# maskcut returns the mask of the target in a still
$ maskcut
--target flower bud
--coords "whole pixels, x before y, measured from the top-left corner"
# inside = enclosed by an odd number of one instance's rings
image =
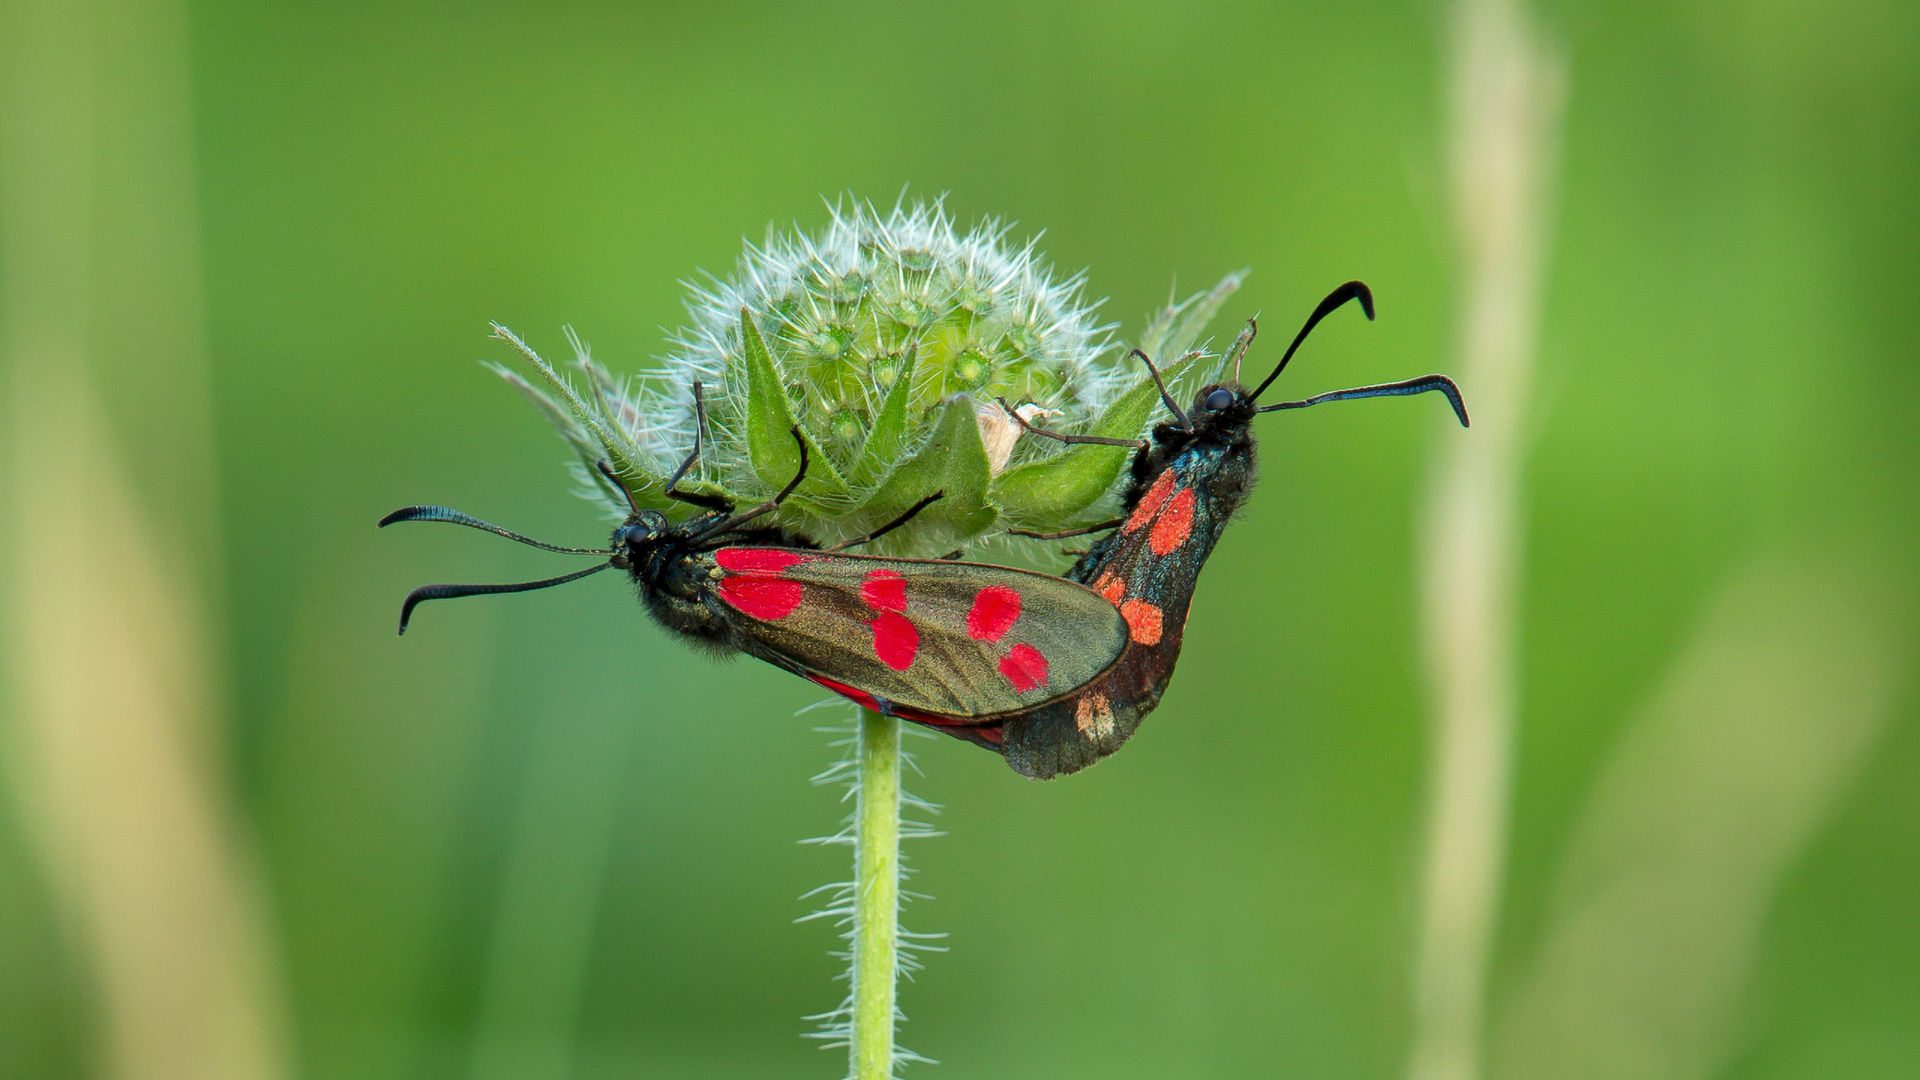
[[[631,503],[680,515],[698,511],[666,496],[665,485],[695,446],[695,384],[706,415],[702,453],[677,487],[747,505],[780,491],[801,465],[794,428],[807,445],[808,475],[779,511],[778,524],[819,544],[829,544],[877,529],[936,491],[944,497],[865,550],[935,556],[1011,528],[1069,529],[1110,499],[1130,452],[1124,446],[1063,445],[1031,435],[1006,415],[1002,400],[1030,423],[1058,432],[1138,439],[1157,419],[1158,391],[1095,320],[1079,274],[1059,280],[1029,245],[1007,245],[1007,226],[990,219],[962,235],[938,202],[903,204],[882,215],[868,203],[849,199],[818,234],[771,231],[763,245],[749,245],[731,276],[690,288],[690,325],[677,333],[662,368],[625,383],[614,378],[574,339],[580,386],[563,377],[503,328],[496,328],[536,369],[544,389],[505,368],[496,368],[552,421],[580,458],[576,472],[591,494],[623,517]],[[1139,342],[1174,384],[1193,385],[1217,372],[1217,359],[1186,351],[1243,275],[1233,273],[1211,291],[1160,311]]]

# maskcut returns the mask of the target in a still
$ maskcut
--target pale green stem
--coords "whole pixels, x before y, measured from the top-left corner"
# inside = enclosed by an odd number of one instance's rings
[[[59,929],[72,935],[72,978],[88,988],[87,1071],[114,1077],[268,1080],[289,1075],[279,977],[262,881],[230,788],[218,589],[221,518],[201,306],[189,4],[182,0],[105,3],[22,0],[0,16],[0,423],[0,779],[45,877]],[[23,1028],[35,1053],[61,1036]],[[131,522],[140,522],[137,544],[114,539]]]
[[[858,802],[856,810],[850,1080],[893,1080],[900,878],[901,733],[899,720],[862,709],[858,732]]]
[[[1524,0],[1454,0],[1452,147],[1456,223],[1461,247],[1460,382],[1467,387],[1475,421],[1471,432],[1450,432],[1431,487],[1425,532],[1425,629],[1436,716],[1429,781],[1419,943],[1414,972],[1413,1046],[1409,1080],[1481,1080],[1484,1001],[1505,873],[1519,678],[1514,646],[1518,633],[1517,604],[1525,530],[1523,498],[1527,430],[1564,75],[1562,57],[1535,28]]]

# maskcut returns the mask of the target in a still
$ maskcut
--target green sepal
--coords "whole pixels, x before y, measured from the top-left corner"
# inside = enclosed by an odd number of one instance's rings
[[[488,367],[515,389],[547,419],[580,459],[589,480],[615,509],[627,510],[629,492],[633,504],[644,509],[665,509],[678,504],[664,496],[664,481],[632,464],[631,458],[606,446],[564,407],[516,372],[502,365],[487,363]],[[595,466],[597,461],[608,461],[627,490],[618,490]],[[615,465],[616,461],[625,463],[625,468]]]
[[[1195,294],[1176,304],[1169,303],[1149,324],[1141,335],[1138,348],[1163,367],[1188,351],[1251,270],[1243,269],[1227,275],[1208,292]],[[1173,379],[1169,377],[1169,390],[1173,389]]]
[[[1012,468],[996,479],[992,494],[997,505],[1009,508],[1018,526],[1039,530],[1057,530],[1078,524],[1078,517],[1110,489],[1134,451],[1124,447],[1075,445],[1054,456]],[[1170,394],[1183,405],[1201,385],[1218,379],[1225,357],[1189,355],[1190,349],[1227,300],[1238,289],[1248,270],[1228,274],[1210,290],[1167,305],[1151,322],[1140,337],[1140,347],[1160,368]],[[1151,376],[1146,375],[1105,410],[1086,434],[1111,438],[1145,437],[1157,412],[1163,409],[1160,393]]]
[[[742,361],[746,370],[747,395],[746,426],[748,450],[753,470],[763,484],[778,491],[794,477],[800,465],[799,452],[791,432],[796,426],[784,386],[768,350],[748,311],[741,309]],[[817,441],[802,431],[809,452],[808,475],[794,496],[805,503],[842,503],[850,497],[848,487]]]
[[[999,513],[988,501],[992,471],[980,436],[974,403],[968,395],[949,398],[927,441],[913,457],[897,466],[875,493],[850,519],[850,534],[871,530],[889,523],[928,495],[943,491],[945,496],[922,511],[908,526],[875,542],[867,551],[930,553],[975,538],[993,525]]]
[[[916,358],[910,350],[903,361],[902,368],[896,378],[871,429],[852,474],[854,483],[863,487],[874,483],[905,448],[907,436],[907,418]]]
[[[1066,527],[1109,490],[1135,450],[1125,446],[1076,445],[1053,457],[1020,465],[999,475],[992,488],[994,503],[1010,509],[1020,527],[1047,531]],[[1165,411],[1157,385],[1148,374],[1106,409],[1087,434],[1107,438],[1140,438],[1148,431],[1158,411]],[[1172,386],[1202,358],[1187,356],[1162,369],[1163,378]]]

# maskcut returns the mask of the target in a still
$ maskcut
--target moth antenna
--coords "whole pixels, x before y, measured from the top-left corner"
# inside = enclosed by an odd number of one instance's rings
[[[1403,381],[1328,392],[1305,400],[1284,402],[1258,408],[1257,413],[1303,408],[1330,401],[1389,396],[1404,396],[1432,392],[1442,393],[1447,399],[1462,427],[1470,427],[1469,417],[1460,392],[1454,381],[1443,375],[1436,374]]]
[[[395,523],[410,521],[433,521],[454,523],[486,531],[526,545],[557,553],[605,556],[609,553],[606,548],[592,549],[557,546],[536,540],[482,520],[449,507],[433,505],[403,507],[383,517],[377,525],[382,528]]]
[[[1241,366],[1246,352],[1257,333],[1257,318],[1249,318],[1247,326],[1236,338],[1228,354],[1233,363],[1233,382],[1238,385],[1241,380]]]
[[[687,538],[689,542],[697,542],[711,536],[737,529],[742,525],[775,510],[796,490],[807,474],[810,460],[808,447],[798,425],[794,425],[789,430],[797,445],[800,459],[798,468],[794,476],[781,491],[772,498],[745,512],[722,520]]]
[[[402,635],[406,632],[412,613],[417,606],[425,601],[479,595],[522,592],[547,588],[567,583],[605,570],[613,566],[611,561],[584,570],[557,577],[529,582],[509,584],[438,584],[422,586],[413,590],[404,600],[397,633]]]
[[[1181,427],[1191,431],[1192,427],[1190,420],[1170,395],[1160,373],[1149,356],[1140,349],[1135,348],[1130,351],[1129,356],[1138,356],[1146,366],[1158,389],[1163,401],[1179,422]]]
[[[633,514],[637,515],[640,510],[630,490],[606,460],[600,459],[595,462],[595,467],[625,498]]]
[[[1249,397],[1254,401],[1279,376],[1302,343],[1320,321],[1350,300],[1358,299],[1368,320],[1372,321],[1375,316],[1371,290],[1362,282],[1355,280],[1340,285],[1323,299],[1308,318],[1272,372]]]

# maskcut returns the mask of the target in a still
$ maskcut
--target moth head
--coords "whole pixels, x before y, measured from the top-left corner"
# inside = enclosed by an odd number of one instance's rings
[[[633,514],[614,533],[612,540],[616,553],[633,554],[646,545],[657,542],[671,531],[671,524],[664,514],[651,509],[642,509]]]
[[[1202,417],[1225,412],[1233,408],[1236,404],[1244,405],[1250,402],[1244,390],[1236,385],[1214,384],[1201,388],[1195,397],[1191,412],[1197,417]]]
[[[1203,425],[1216,428],[1222,425],[1232,427],[1249,422],[1254,414],[1254,405],[1245,388],[1236,383],[1208,384],[1196,393],[1189,413],[1196,429]]]

